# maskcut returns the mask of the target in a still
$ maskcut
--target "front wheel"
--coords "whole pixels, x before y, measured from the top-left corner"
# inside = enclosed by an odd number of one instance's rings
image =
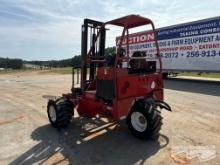
[[[47,110],[48,117],[50,122],[53,127],[60,128],[66,127],[69,123],[71,119],[74,114],[73,108],[74,108],[72,103],[66,99],[62,98],[59,99],[54,101],[52,100],[50,100],[48,101]]]
[[[127,118],[127,121],[128,127],[131,132],[135,137],[143,139],[148,139],[157,140],[159,137],[159,132],[161,128],[162,124],[162,118],[160,114],[157,110],[153,109],[153,107],[150,103],[142,101],[137,101],[133,106]]]

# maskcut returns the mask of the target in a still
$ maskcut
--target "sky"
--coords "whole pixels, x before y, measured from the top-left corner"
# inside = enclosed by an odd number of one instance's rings
[[[80,54],[81,46],[81,27],[84,18],[88,18],[98,20],[104,22],[123,16],[130,14],[137,14],[152,19],[155,24],[156,28],[203,19],[211,17],[220,16],[220,12],[219,8],[220,4],[220,0],[214,0],[210,1],[206,0],[0,0],[0,57],[17,58],[21,58],[25,60],[40,60],[63,59],[70,58],[76,55]],[[111,41],[107,43],[107,46],[114,46],[114,36],[110,35],[112,39]]]

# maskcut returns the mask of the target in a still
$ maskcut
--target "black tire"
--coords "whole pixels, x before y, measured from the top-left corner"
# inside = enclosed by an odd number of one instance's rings
[[[48,101],[47,110],[48,117],[50,122],[52,126],[58,128],[62,128],[67,127],[70,122],[72,117],[74,114],[74,108],[72,103],[66,99],[64,98],[60,98],[56,100],[55,101],[51,100]],[[54,108],[55,113],[54,111],[56,117],[55,118],[51,117],[50,110],[51,112],[50,108]]]
[[[162,117],[160,114],[160,112],[152,108],[152,103],[141,100],[142,101],[136,101],[132,108],[131,107],[131,111],[129,114],[127,118],[127,121],[128,127],[132,134],[136,137],[141,139],[145,139],[158,140],[159,136],[159,132],[161,128],[162,124]],[[143,127],[141,131],[136,129],[134,125],[131,120],[132,116],[132,114],[142,114],[142,116],[140,116],[145,118],[145,122],[147,122],[146,127]],[[134,112],[139,112],[137,113]],[[134,121],[133,122],[134,124]]]

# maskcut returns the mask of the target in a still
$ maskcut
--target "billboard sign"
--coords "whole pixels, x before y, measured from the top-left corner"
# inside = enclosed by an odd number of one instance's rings
[[[160,50],[160,54],[162,58],[163,62],[163,69],[167,70],[202,71],[220,71],[220,17],[212,18],[194,22],[183,24],[166,27],[157,29],[156,32]],[[155,37],[152,31],[143,31],[133,34],[129,34],[128,41],[126,36],[122,43],[122,46],[125,47],[127,42],[129,43],[129,55],[132,55],[136,51],[145,51],[148,58],[153,58],[156,52],[155,45]],[[116,46],[118,46],[120,42],[120,37],[116,37]]]

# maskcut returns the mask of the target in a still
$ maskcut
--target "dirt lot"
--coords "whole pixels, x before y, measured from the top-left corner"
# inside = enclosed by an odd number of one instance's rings
[[[46,106],[48,97],[53,96],[58,96],[64,92],[69,92],[71,81],[71,75],[46,74],[42,75],[38,74],[28,74],[24,75],[20,74],[0,75],[0,89],[1,93],[0,98],[0,164],[78,164],[147,164],[151,165],[160,164],[182,164],[186,163],[191,164],[220,164],[220,84],[217,82],[195,81],[191,80],[171,79],[165,81],[165,100],[174,108],[172,113],[166,111],[162,112],[164,119],[164,123],[159,142],[136,140],[128,131],[125,123],[123,122],[116,124],[96,119],[94,120],[82,119],[75,117],[68,129],[56,130],[49,125],[46,112]],[[199,161],[198,152],[194,159],[189,159],[187,153],[180,155],[173,155],[173,147],[183,146],[190,148],[202,146],[213,146],[216,153],[215,158],[207,161]],[[82,136],[83,131],[82,124],[85,128],[94,127],[93,131],[96,132]]]

